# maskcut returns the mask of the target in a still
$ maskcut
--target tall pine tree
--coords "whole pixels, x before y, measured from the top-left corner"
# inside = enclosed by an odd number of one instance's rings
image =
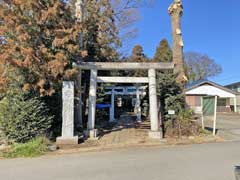
[[[144,62],[146,58],[145,57],[143,49],[144,48],[140,45],[135,45],[132,50],[132,53],[130,58],[130,62]]]
[[[131,56],[130,57],[130,62],[139,62],[137,63],[147,62],[148,59],[147,58],[145,54],[144,55],[143,47],[141,45],[137,45],[133,47]],[[129,74],[136,77],[143,77],[147,76],[147,71],[143,70],[136,70],[132,73]]]
[[[83,40],[83,48],[88,54],[86,59],[89,61],[113,61],[118,57],[117,48],[121,45],[119,37],[119,29],[117,28],[115,19],[114,15],[114,11],[110,0],[93,0],[89,1],[85,0],[81,2],[83,2],[84,17],[82,23],[82,28],[81,32]],[[71,0],[67,3],[69,3],[73,12],[75,10],[75,6],[76,0]]]
[[[172,60],[172,51],[167,40],[165,39],[161,40],[161,41],[158,47],[157,47],[155,55],[153,59],[154,62],[171,62]]]
[[[168,70],[170,71],[158,71],[157,74],[157,92],[160,105],[160,109],[163,119],[167,113],[167,111],[171,109],[176,111],[176,113],[180,112],[181,110],[184,106],[184,98],[180,84],[177,83],[176,80],[177,75],[174,74],[172,70]],[[154,55],[153,61],[156,62],[172,62],[172,50],[169,45],[167,40],[163,39],[160,43],[156,50],[155,57]]]

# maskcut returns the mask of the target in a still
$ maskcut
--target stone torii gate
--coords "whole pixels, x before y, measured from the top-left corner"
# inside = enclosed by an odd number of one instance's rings
[[[96,93],[97,81],[101,80],[116,83],[120,82],[137,83],[148,83],[149,87],[150,116],[151,124],[151,130],[148,135],[153,138],[160,138],[161,136],[158,121],[157,97],[156,94],[156,70],[172,69],[179,74],[177,81],[181,82],[185,82],[186,80],[183,69],[183,44],[181,28],[181,17],[183,13],[183,6],[181,0],[174,0],[174,2],[169,6],[168,11],[171,17],[172,25],[173,55],[173,63],[88,63],[76,65],[80,70],[91,70],[91,76],[89,96],[89,106],[88,129],[88,135],[92,138],[97,137],[97,132],[95,128],[96,97]],[[77,143],[78,138],[74,136],[74,127],[73,129],[74,121],[74,96],[73,92],[74,88],[74,82],[63,82],[63,114],[62,133],[62,137],[57,138],[57,143],[64,144],[72,144]],[[97,74],[98,70],[137,70],[135,69],[144,70],[148,70],[148,77],[98,77]],[[84,7],[83,0],[78,0],[76,4],[76,17],[80,23],[84,18]],[[176,65],[174,68],[174,64]]]
[[[136,95],[136,103],[135,105],[137,109],[137,121],[139,122],[143,121],[141,119],[141,102],[140,98],[141,96],[145,96],[146,94],[145,89],[146,91],[146,86],[111,86],[105,88],[106,92],[104,93],[107,95],[111,95],[111,105],[109,113],[109,118],[110,122],[114,122],[116,120],[115,117],[115,103],[114,105],[115,99],[115,95]],[[101,79],[101,80],[97,82],[106,82]]]
[[[156,91],[156,70],[167,70],[174,69],[174,63],[119,63],[111,62],[113,63],[101,62],[89,62],[75,65],[79,70],[90,70],[91,73],[90,78],[89,101],[88,124],[88,133],[89,138],[95,139],[97,136],[97,130],[95,127],[96,101],[97,82],[101,82],[101,81],[113,83],[148,83],[149,89],[149,95],[150,115],[151,129],[149,132],[149,138],[162,138],[162,133],[160,129],[158,118],[157,96]],[[72,100],[74,96],[73,91],[74,87],[73,82],[64,82],[63,91],[63,114],[62,133],[62,137],[57,138],[57,143],[62,144],[73,144],[77,142],[74,133],[74,127],[73,129],[74,121],[73,113],[74,105],[74,101]],[[97,75],[99,70],[148,70],[148,77],[100,77]]]

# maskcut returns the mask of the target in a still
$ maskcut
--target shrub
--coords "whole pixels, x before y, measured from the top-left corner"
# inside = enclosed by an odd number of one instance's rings
[[[11,148],[3,152],[3,157],[8,158],[25,157],[34,157],[42,155],[42,154],[48,150],[48,146],[49,142],[47,138],[43,137],[38,137],[36,138],[35,138],[26,143],[20,144],[15,144],[11,146]]]
[[[17,142],[23,143],[28,141],[38,136],[46,135],[47,132],[51,125],[53,117],[48,115],[48,110],[43,102],[38,98],[30,98],[26,99],[23,93],[8,93],[4,99],[0,103],[0,131],[8,142]]]
[[[166,120],[169,118],[167,115],[168,110],[175,110],[176,114],[178,114],[183,108],[184,110],[185,102],[184,97],[181,85],[176,82],[177,74],[175,74],[171,72],[158,72],[157,75],[157,90],[158,98],[160,101],[162,117]]]
[[[164,106],[165,118],[168,119],[169,119],[168,110],[174,110],[176,114],[181,114],[184,108],[185,108],[184,105],[185,105],[184,96],[183,94],[178,94],[176,95],[172,95],[166,98],[165,101],[165,108]]]
[[[195,121],[193,119],[193,112],[190,110],[184,110],[180,112],[179,113],[174,121],[174,126],[172,126],[172,122],[169,120],[166,124],[166,135],[172,137],[176,137],[180,138],[183,136],[197,136],[201,134],[202,133],[202,129],[199,124]]]

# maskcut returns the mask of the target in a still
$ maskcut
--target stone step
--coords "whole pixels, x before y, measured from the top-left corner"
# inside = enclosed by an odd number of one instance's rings
[[[135,128],[140,129],[145,129],[149,130],[151,128],[150,121],[145,121],[141,123],[136,123],[135,126]]]

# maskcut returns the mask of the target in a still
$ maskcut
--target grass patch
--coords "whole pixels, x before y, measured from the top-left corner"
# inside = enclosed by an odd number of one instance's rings
[[[26,157],[36,157],[44,154],[48,149],[49,140],[47,138],[43,137],[39,137],[34,139],[26,143],[20,144],[16,144],[12,145],[9,149],[3,152],[3,157],[8,158]]]
[[[212,132],[206,129],[202,129],[201,132],[202,133],[200,135],[204,136],[208,136],[212,134]]]

